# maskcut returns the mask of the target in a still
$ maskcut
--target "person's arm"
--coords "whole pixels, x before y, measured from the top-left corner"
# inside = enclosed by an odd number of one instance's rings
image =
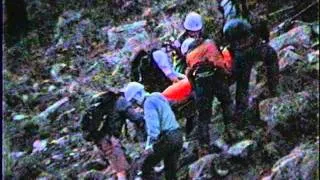
[[[175,71],[174,70],[172,64],[171,64],[168,56],[163,54],[159,55],[161,54],[158,52],[154,52],[157,53],[154,57],[154,61],[156,62],[158,66],[161,70],[166,76],[167,77],[173,82],[177,82],[179,80],[178,77],[179,77]]]
[[[142,113],[136,112],[132,106],[131,106],[129,102],[125,100],[125,98],[121,96],[122,97],[119,97],[116,103],[116,108],[118,112],[122,113],[125,117],[126,118],[130,120],[131,122],[136,123],[140,123],[144,121]]]
[[[146,144],[146,148],[150,147],[152,148],[153,143],[157,140],[160,133],[160,121],[158,113],[155,105],[153,101],[152,103],[152,100],[148,99],[145,101],[144,108],[144,117],[146,125],[148,140]]]
[[[136,123],[140,123],[144,122],[143,114],[135,111],[133,107],[129,106],[125,112],[126,117],[132,122]]]

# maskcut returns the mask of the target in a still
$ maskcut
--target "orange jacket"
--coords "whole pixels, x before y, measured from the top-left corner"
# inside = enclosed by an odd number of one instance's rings
[[[228,71],[227,65],[224,61],[223,57],[221,53],[218,49],[216,45],[213,41],[209,40],[205,40],[204,42],[187,54],[186,58],[187,66],[190,68],[194,67],[192,66],[194,65],[200,61],[203,60],[207,59],[212,62],[218,67],[220,67]]]
[[[176,83],[173,84],[167,88],[162,92],[162,95],[169,101],[175,101],[180,102],[186,100],[190,96],[192,89],[191,85],[188,79],[186,78],[182,80],[181,80]]]
[[[232,65],[232,58],[230,52],[226,49],[223,50],[222,55],[220,52],[212,41],[207,40],[200,45],[189,53],[187,56],[187,64],[189,68],[190,68],[199,61],[202,57],[206,58],[210,61],[214,62],[215,65],[224,69],[229,72],[231,71]],[[180,102],[186,100],[191,95],[192,87],[188,79],[187,78],[182,80],[181,80],[176,83],[173,84],[167,88],[162,92],[162,95],[167,98],[168,101],[175,101]]]

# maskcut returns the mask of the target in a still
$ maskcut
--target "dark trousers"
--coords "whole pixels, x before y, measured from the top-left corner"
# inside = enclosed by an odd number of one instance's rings
[[[250,77],[251,70],[254,63],[259,61],[263,61],[267,71],[267,83],[269,91],[271,96],[276,96],[276,88],[279,81],[278,76],[279,72],[278,59],[276,51],[272,47],[267,44],[262,44],[255,47],[251,47],[241,50],[236,50],[232,49],[233,57],[234,57],[233,76],[236,82],[236,113],[241,117],[247,109],[248,105],[248,92]]]
[[[173,180],[177,179],[176,175],[177,169],[177,164],[182,147],[183,144],[182,133],[180,129],[178,129],[166,133],[159,138],[158,142],[155,143],[153,147],[154,151],[154,152],[147,157],[142,166],[143,178],[146,179],[150,179],[150,174],[154,166],[162,160],[164,160],[165,172],[165,176],[166,180]]]
[[[199,129],[199,134],[198,136],[200,144],[209,145],[210,141],[208,123],[209,125],[212,115],[212,101],[215,96],[221,104],[223,112],[224,122],[226,126],[231,121],[232,117],[232,102],[227,81],[226,76],[222,70],[215,70],[212,75],[204,77],[200,75],[204,72],[209,70],[205,68],[202,70],[198,70],[194,77],[193,87],[195,91],[196,95],[196,105],[198,112],[198,117],[197,121]]]

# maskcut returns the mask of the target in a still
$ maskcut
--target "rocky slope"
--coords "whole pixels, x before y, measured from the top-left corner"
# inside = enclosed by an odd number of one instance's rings
[[[85,108],[91,96],[107,87],[121,87],[130,79],[130,61],[135,52],[142,48],[155,46],[161,41],[175,37],[182,31],[181,22],[186,13],[190,10],[200,11],[204,15],[209,35],[215,34],[216,7],[214,1],[203,0],[195,2],[190,0],[178,1],[124,1],[118,0],[107,3],[93,0],[80,2],[68,3],[60,1],[31,1],[27,3],[28,16],[34,27],[17,43],[8,47],[4,43],[4,98],[3,102],[4,130],[3,154],[5,165],[6,178],[20,179],[26,177],[33,179],[106,179],[112,177],[112,173],[104,170],[108,165],[95,146],[82,138],[79,123],[80,114]],[[192,157],[196,144],[191,141],[186,141],[180,163],[179,177],[184,180],[191,177],[201,179],[290,179],[294,178],[307,179],[319,178],[318,165],[319,135],[318,131],[319,115],[319,86],[319,25],[316,15],[304,15],[281,33],[275,33],[270,43],[278,52],[281,75],[280,79],[279,96],[265,100],[265,77],[260,75],[264,70],[260,63],[253,69],[250,85],[250,100],[251,112],[245,129],[230,129],[240,140],[227,146],[219,136],[224,130],[218,103],[214,103],[214,118],[212,122],[212,140],[220,147],[228,146],[227,152],[208,155],[197,161]],[[264,15],[297,4],[294,0],[285,3],[279,0],[278,4],[262,3],[255,8],[256,12]],[[124,137],[123,142],[128,158],[133,160],[139,157],[142,146],[129,137]],[[289,10],[270,16],[270,25],[276,26],[294,11]],[[234,93],[234,86],[230,90]],[[249,2],[253,5],[256,1]]]

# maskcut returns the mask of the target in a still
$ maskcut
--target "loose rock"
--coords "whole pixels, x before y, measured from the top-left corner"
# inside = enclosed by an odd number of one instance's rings
[[[315,179],[318,169],[319,163],[318,158],[319,160],[319,152],[318,154],[319,145],[317,141],[316,144],[303,144],[297,147],[293,150],[292,150],[290,154],[282,158],[275,163],[272,169],[272,174],[267,177],[264,178],[268,179],[270,178],[274,180],[289,179]]]
[[[307,48],[311,46],[311,33],[312,31],[310,26],[306,25],[301,25],[303,26],[294,27],[296,28],[290,30],[290,31],[275,38],[270,41],[269,44],[277,51],[278,51],[284,47],[287,46],[292,45],[298,47],[302,47]]]
[[[257,143],[255,141],[249,140],[246,140],[239,142],[235,144],[228,149],[228,154],[232,155],[230,156],[235,156],[243,158],[249,155],[248,154],[248,153],[250,149],[253,150],[257,147]]]

